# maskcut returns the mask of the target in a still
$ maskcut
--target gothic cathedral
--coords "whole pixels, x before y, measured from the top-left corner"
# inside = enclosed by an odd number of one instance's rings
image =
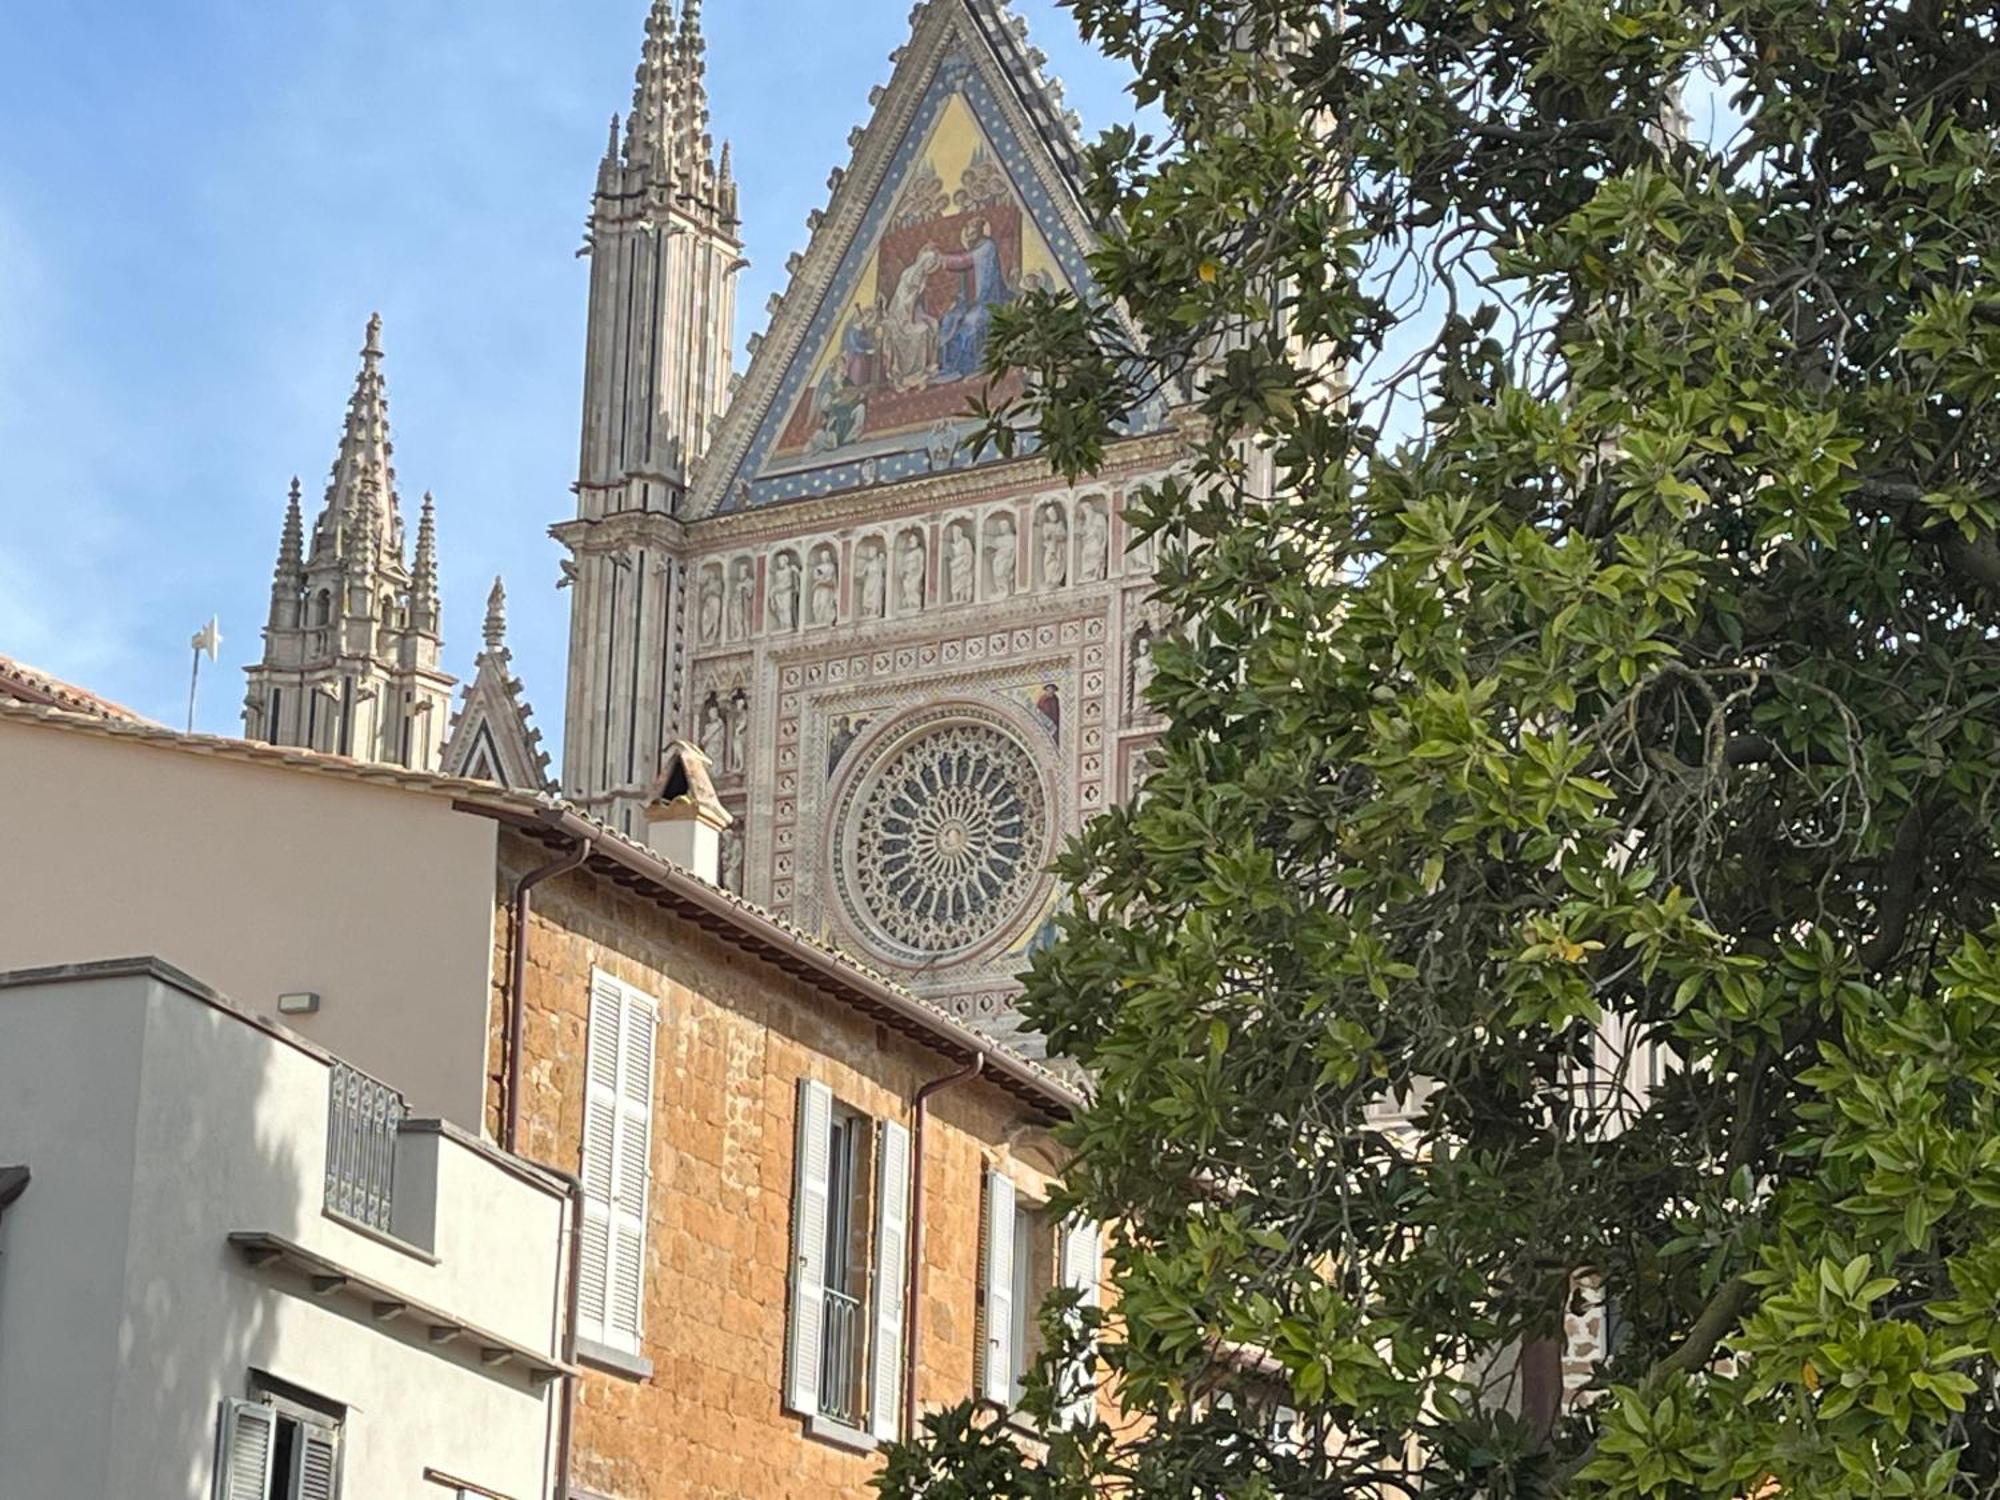
[[[1163,411],[1140,414],[1091,482],[1066,487],[1033,458],[974,457],[965,445],[993,310],[1031,287],[1093,295],[1074,121],[1004,0],[924,0],[810,234],[740,379],[732,376],[735,277],[744,265],[730,150],[710,143],[699,0],[652,0],[631,113],[613,128],[592,196],[583,422],[575,515],[554,526],[572,602],[560,793],[583,811],[637,838],[669,743],[683,737],[703,746],[735,826],[724,840],[722,882],[989,1032],[1011,1038],[1013,977],[1045,933],[1058,894],[1046,869],[1063,838],[1130,789],[1152,735],[1143,696],[1151,670],[1150,557],[1127,543],[1123,499],[1183,456]],[[452,680],[438,672],[436,574],[427,509],[405,569],[373,324],[332,485],[307,548],[296,492],[286,522],[263,664],[252,669],[245,728],[253,736],[534,787],[547,777],[499,632],[497,588],[478,676],[453,724],[442,726]]]

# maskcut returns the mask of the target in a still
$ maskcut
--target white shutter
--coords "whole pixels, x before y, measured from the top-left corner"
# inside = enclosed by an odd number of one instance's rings
[[[638,1353],[643,1322],[645,1248],[651,1171],[651,1135],[658,1013],[650,998],[621,984],[622,1013],[616,1105],[617,1134],[610,1211],[609,1291],[605,1319],[605,1343]]]
[[[1099,1226],[1094,1221],[1066,1224],[1063,1231],[1061,1276],[1064,1287],[1079,1292],[1081,1305],[1087,1308],[1098,1306],[1102,1252]],[[1061,1419],[1064,1425],[1087,1424],[1094,1415],[1094,1391],[1088,1389],[1065,1405]],[[1094,1352],[1088,1348],[1070,1372],[1070,1379],[1088,1384],[1094,1379]]]
[[[217,1500],[267,1500],[275,1447],[276,1415],[272,1408],[258,1403],[233,1399],[224,1402],[221,1412],[215,1494]]]
[[[602,971],[593,974],[588,1023],[582,1178],[585,1190],[579,1263],[578,1333],[584,1338],[637,1354],[643,1322],[645,1247],[650,1178],[653,1095],[658,1017],[653,1000]]]
[[[287,1493],[291,1500],[336,1500],[338,1492],[338,1434],[333,1429],[312,1422],[301,1422],[299,1439],[294,1449]]]
[[[990,1167],[986,1173],[983,1326],[984,1339],[979,1393],[987,1399],[1005,1405],[1012,1404],[1014,1355],[1012,1344],[1016,1194],[1011,1180]]]
[[[875,1246],[873,1351],[870,1394],[870,1427],[878,1441],[895,1441],[899,1435],[903,1375],[904,1303],[909,1240],[910,1144],[908,1131],[898,1123],[884,1121],[880,1127]]]
[[[578,1334],[583,1338],[606,1344],[612,1265],[612,1199],[615,1188],[615,1164],[619,1114],[618,1085],[622,997],[606,975],[594,974],[587,1017],[587,1064],[580,1177],[584,1190],[579,1259]]]
[[[785,1395],[787,1407],[809,1417],[818,1415],[820,1367],[824,1335],[825,1260],[829,1189],[829,1167],[832,1097],[825,1085],[808,1079],[799,1082],[793,1208],[793,1259]]]

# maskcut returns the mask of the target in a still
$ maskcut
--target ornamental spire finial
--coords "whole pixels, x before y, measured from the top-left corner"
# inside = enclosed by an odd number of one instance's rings
[[[368,318],[360,368],[346,410],[343,432],[335,459],[317,532],[347,537],[361,535],[362,528],[356,524],[366,492],[373,491],[370,508],[378,510],[379,535],[393,541],[400,533],[385,382],[383,375],[382,321],[378,312]]]
[[[503,650],[505,634],[505,592],[502,578],[496,574],[487,602],[484,626],[484,639],[488,652]]]
[[[678,108],[678,87],[675,28],[671,0],[653,0],[646,20],[641,59],[636,74],[632,107],[628,117],[625,150],[626,164],[631,167],[651,166],[665,172],[671,165],[672,141]]]

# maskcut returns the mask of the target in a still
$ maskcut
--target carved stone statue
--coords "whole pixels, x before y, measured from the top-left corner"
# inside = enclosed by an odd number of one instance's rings
[[[1042,508],[1037,519],[1043,586],[1053,588],[1060,587],[1067,582],[1069,529],[1068,522],[1060,505],[1051,503]]]
[[[715,695],[711,693],[702,706],[699,724],[699,739],[701,746],[714,763],[720,764],[725,756],[728,733],[719,703]]]
[[[811,566],[811,582],[809,598],[809,620],[816,625],[832,625],[836,621],[838,605],[839,568],[837,560],[831,548],[822,547],[814,553]]]
[[[794,631],[798,626],[801,580],[797,559],[790,551],[781,551],[772,556],[769,575],[769,607],[770,623],[775,630]]]
[[[1131,675],[1131,711],[1134,717],[1143,716],[1151,712],[1145,695],[1158,674],[1154,657],[1154,636],[1149,626],[1141,625],[1133,637]]]
[[[1011,517],[1004,514],[996,517],[989,525],[987,540],[987,563],[989,591],[993,598],[1009,597],[1014,590],[1016,567],[1015,525]]]
[[[1108,527],[1103,508],[1096,501],[1085,501],[1078,509],[1079,550],[1078,569],[1079,582],[1088,583],[1104,579],[1108,554]]]
[[[919,532],[913,530],[904,532],[898,545],[897,566],[897,609],[904,613],[916,613],[923,608],[925,600],[925,549],[923,537]]]
[[[698,638],[702,645],[713,645],[718,641],[722,625],[724,584],[719,569],[709,569],[704,574],[700,590],[698,612]]]
[[[887,564],[881,545],[873,540],[863,544],[857,555],[858,608],[863,619],[879,619],[885,614]]]
[[[733,830],[721,834],[720,864],[721,884],[723,888],[737,895],[743,894],[744,850],[744,837],[740,832]]]
[[[959,523],[948,529],[946,546],[946,595],[949,602],[955,604],[966,604],[972,602],[974,594],[975,549],[968,523]]]
[[[748,559],[738,559],[734,568],[734,575],[731,585],[728,612],[729,634],[735,640],[745,640],[751,636],[754,613],[753,606],[755,585],[753,567]]]
[[[728,773],[739,774],[744,770],[750,716],[748,699],[744,690],[739,687],[732,696],[726,721],[728,729],[724,749],[724,767]]]

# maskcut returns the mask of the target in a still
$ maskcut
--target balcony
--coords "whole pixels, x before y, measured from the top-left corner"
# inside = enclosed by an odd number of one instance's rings
[[[330,1067],[324,1207],[331,1213],[385,1235],[394,1233],[394,1187],[399,1135],[409,1109],[400,1093],[357,1069],[337,1061]]]

